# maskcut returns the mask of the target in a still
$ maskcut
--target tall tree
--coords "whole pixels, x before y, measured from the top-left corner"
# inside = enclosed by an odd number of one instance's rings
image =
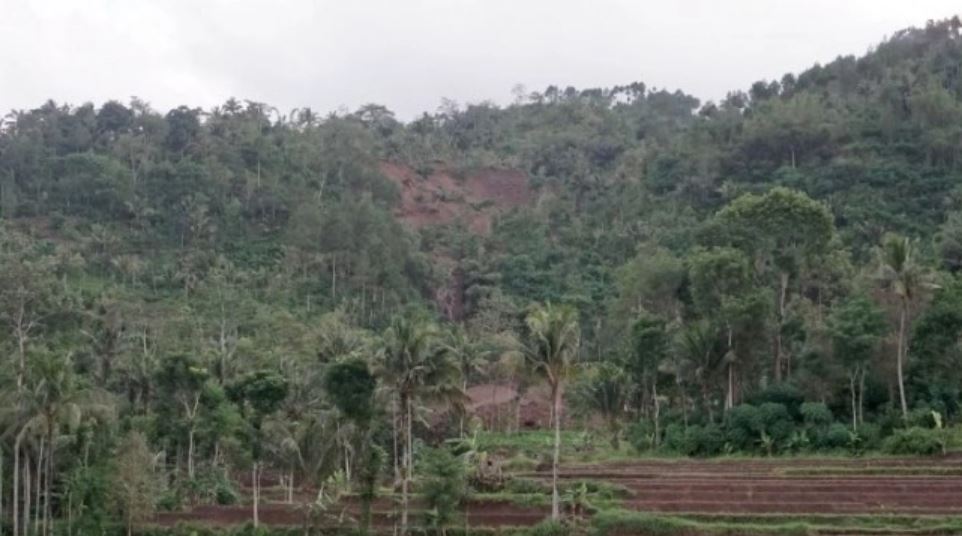
[[[893,296],[897,302],[896,353],[896,369],[900,406],[904,420],[908,418],[908,404],[905,391],[904,368],[907,346],[907,331],[910,320],[911,309],[928,289],[932,286],[929,273],[916,259],[914,244],[908,238],[889,233],[884,239],[878,253],[879,271],[879,278],[883,288]]]
[[[405,534],[408,530],[409,492],[413,468],[413,429],[415,406],[418,401],[434,399],[457,399],[460,395],[458,369],[440,343],[437,329],[433,324],[414,316],[397,316],[384,335],[384,345],[380,362],[380,375],[391,387],[396,398],[401,427],[402,508],[401,529]]]
[[[785,188],[777,187],[763,195],[748,194],[740,197],[721,210],[716,216],[712,230],[720,235],[721,240],[742,249],[754,259],[763,283],[774,287],[773,377],[779,383],[790,366],[783,338],[790,303],[793,278],[797,279],[806,262],[826,253],[834,233],[834,223],[831,213],[823,203],[813,200],[803,193]]]
[[[561,439],[561,428],[563,408],[562,398],[565,385],[573,371],[578,355],[581,339],[577,311],[571,306],[556,306],[549,303],[537,306],[526,317],[525,357],[529,366],[544,378],[549,386],[551,394],[554,435],[552,466],[552,519],[556,520],[560,519],[560,498],[558,488],[558,474],[560,461]]]
[[[880,338],[886,328],[883,315],[873,303],[863,296],[855,296],[835,308],[829,320],[832,337],[833,352],[835,357],[844,364],[848,372],[851,398],[852,426],[856,431],[863,418],[865,378],[870,361],[878,346]]]
[[[636,320],[632,327],[628,356],[627,367],[634,381],[640,395],[638,411],[644,411],[647,407],[645,398],[651,401],[651,421],[654,426],[656,446],[660,440],[660,402],[658,392],[659,369],[668,356],[670,339],[665,321],[660,318],[643,312]]]

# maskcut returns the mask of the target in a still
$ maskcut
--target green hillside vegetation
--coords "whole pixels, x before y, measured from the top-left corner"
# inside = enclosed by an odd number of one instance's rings
[[[760,81],[716,103],[639,82],[612,88],[553,87],[520,95],[512,105],[444,103],[437,111],[403,123],[381,105],[330,115],[233,99],[209,111],[183,106],[164,113],[139,100],[73,105],[49,101],[36,109],[14,111],[0,122],[0,377],[0,518],[16,534],[100,533],[149,521],[156,511],[251,501],[254,524],[262,485],[348,491],[364,502],[397,489],[405,527],[423,522],[406,514],[413,495],[449,496],[453,480],[484,481],[476,423],[463,415],[465,387],[510,379],[548,385],[566,422],[590,422],[615,456],[648,451],[683,455],[833,453],[938,454],[958,444],[953,428],[962,420],[962,26],[956,18],[898,32],[861,57],[845,57],[775,81]],[[384,175],[384,162],[407,166],[425,179],[441,168],[460,180],[482,170],[521,170],[534,200],[495,213],[490,232],[478,232],[459,220],[416,228],[398,218],[404,186]],[[483,440],[554,465],[578,453],[567,430],[528,450],[514,425],[480,434]],[[422,456],[452,439],[471,465],[464,475],[445,455]],[[437,500],[435,524],[458,526],[451,501]],[[456,295],[456,309],[438,307],[440,290]],[[313,506],[326,512],[332,502],[319,496]],[[646,524],[644,516],[608,521]],[[493,200],[471,210],[497,209]]]

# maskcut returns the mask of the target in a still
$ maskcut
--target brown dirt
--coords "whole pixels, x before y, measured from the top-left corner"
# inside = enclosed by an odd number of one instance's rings
[[[528,184],[526,175],[521,171],[488,168],[469,173],[463,178],[456,177],[450,169],[441,164],[434,167],[425,177],[408,165],[392,162],[383,162],[380,167],[381,173],[401,188],[401,203],[395,214],[401,221],[415,228],[463,221],[472,232],[485,235],[490,231],[493,217],[504,211],[531,203],[535,197]]]
[[[908,475],[783,476],[780,471],[788,468],[831,467],[855,470],[885,467],[900,468],[909,467],[924,468],[958,461],[952,458],[925,459],[835,460],[804,460],[646,461],[591,466],[569,467],[563,474],[565,478],[613,481],[629,489],[632,495],[625,503],[626,507],[641,511],[689,513],[736,513],[853,514],[896,513],[914,515],[933,514],[962,515],[962,476]],[[548,475],[536,473],[531,475],[546,479]]]
[[[480,384],[468,388],[467,393],[469,401],[467,408],[469,412],[481,420],[487,430],[503,430],[517,427],[529,429],[546,429],[550,427],[550,394],[544,386],[537,386],[526,390],[518,403],[518,391],[514,386],[503,384]]]
[[[896,476],[891,475],[785,476],[779,471],[788,468],[811,467],[835,467],[855,470],[884,467],[924,469],[958,463],[960,458],[939,457],[935,458],[862,460],[769,460],[669,461],[645,460],[593,465],[571,465],[562,470],[562,478],[606,480],[628,488],[630,495],[623,503],[626,508],[640,511],[688,514],[855,514],[962,515],[962,476],[926,475]],[[545,508],[520,506],[505,502],[473,501],[468,507],[468,522],[475,527],[529,526],[542,520],[549,514]],[[159,514],[154,522],[165,526],[185,522],[221,525],[243,524],[250,520],[250,506],[202,506],[187,512]],[[260,516],[264,524],[296,526],[303,523],[303,511],[294,505],[268,502],[262,507]],[[476,386],[471,405],[484,407],[485,401],[500,403],[513,398],[514,390],[505,386]],[[391,528],[395,521],[391,499],[381,498],[374,505],[374,525]],[[342,507],[349,525],[356,523],[357,500],[347,500]],[[412,521],[416,523],[422,519],[423,507],[415,502],[412,506]],[[522,476],[548,480],[547,472],[534,472]],[[311,496],[307,492],[298,494],[299,499]]]
[[[394,214],[399,221],[415,229],[446,224],[463,223],[470,232],[483,235],[490,233],[494,218],[510,209],[530,204],[535,196],[523,171],[489,168],[473,171],[460,176],[440,162],[423,175],[409,165],[395,162],[382,162],[379,167],[383,175],[400,187],[401,200]],[[448,320],[462,320],[464,313],[464,288],[463,275],[457,262],[449,252],[433,251],[433,257],[437,270],[445,275],[445,284],[434,290],[434,300],[442,313]]]

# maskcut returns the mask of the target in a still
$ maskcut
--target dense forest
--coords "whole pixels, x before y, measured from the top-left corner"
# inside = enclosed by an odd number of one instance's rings
[[[18,534],[101,533],[107,526],[139,524],[158,510],[236,499],[238,486],[252,489],[255,519],[262,476],[303,487],[343,478],[363,499],[394,478],[404,500],[417,485],[418,452],[476,426],[464,412],[465,388],[479,384],[548,385],[557,427],[585,414],[616,443],[626,437],[636,449],[668,449],[705,456],[726,451],[773,452],[877,442],[906,430],[934,430],[962,420],[962,23],[956,18],[898,32],[861,57],[847,56],[774,81],[759,81],[717,103],[636,82],[614,88],[519,90],[511,105],[443,103],[437,111],[403,123],[382,105],[327,116],[306,108],[286,111],[234,98],[210,111],[182,106],[164,113],[139,99],[70,105],[49,101],[36,109],[12,111],[0,124],[0,344],[8,364],[0,369],[0,508],[4,526]],[[488,178],[512,189],[485,194]]]

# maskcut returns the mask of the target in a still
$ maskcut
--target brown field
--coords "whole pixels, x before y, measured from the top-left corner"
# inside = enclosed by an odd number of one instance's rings
[[[682,460],[647,460],[589,465],[569,465],[562,472],[563,479],[602,481],[622,486],[629,491],[621,506],[628,510],[694,515],[742,514],[825,515],[868,515],[962,516],[962,475],[945,475],[946,470],[962,466],[962,458],[956,457],[851,460],[843,459],[759,459],[704,461]],[[532,526],[548,516],[548,508],[517,505],[506,501],[472,500],[467,508],[467,522],[474,527]],[[181,522],[223,525],[243,524],[251,519],[250,506],[204,506],[185,512],[158,514],[157,524],[169,525]],[[303,525],[305,518],[304,510],[295,504],[284,504],[280,490],[266,490],[260,513],[261,522],[268,525]],[[396,522],[392,499],[382,497],[374,505],[374,524],[385,528]],[[356,501],[348,500],[340,508],[345,523],[353,524],[358,510]],[[411,522],[419,523],[423,515],[416,502],[412,504]],[[549,479],[547,472],[532,472],[518,476],[540,480]],[[841,474],[795,475],[805,469],[834,472]],[[308,500],[312,495],[311,490],[300,490],[294,502]]]

